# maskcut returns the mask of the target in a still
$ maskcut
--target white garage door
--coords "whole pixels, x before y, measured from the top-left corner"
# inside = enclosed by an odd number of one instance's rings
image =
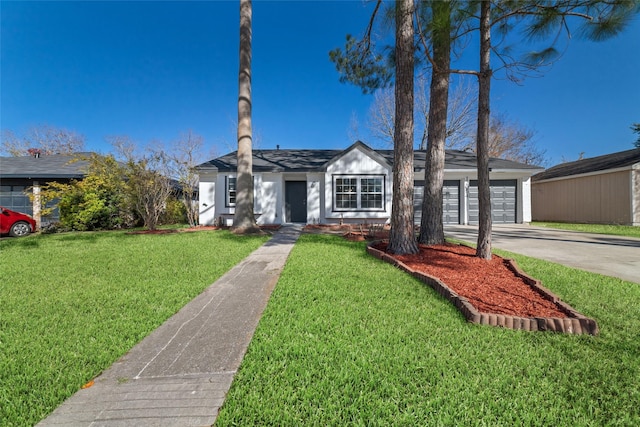
[[[443,187],[443,224],[460,224],[460,181],[452,180],[445,180]],[[414,223],[420,224],[422,211],[422,206],[424,191],[424,181],[416,181],[414,184]]]
[[[491,193],[492,221],[495,224],[516,223],[516,196],[517,180],[490,180]],[[478,184],[476,180],[471,180],[469,188],[469,224],[479,224]]]

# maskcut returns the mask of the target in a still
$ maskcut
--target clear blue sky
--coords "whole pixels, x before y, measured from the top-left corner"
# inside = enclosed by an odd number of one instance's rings
[[[154,140],[170,142],[189,129],[203,136],[207,145],[220,155],[234,150],[237,92],[239,3],[235,1],[145,2],[11,2],[1,1],[1,71],[0,126],[21,133],[31,126],[43,124],[70,129],[86,135],[88,149],[107,152],[106,135],[128,135],[142,145]],[[344,44],[346,33],[360,35],[368,22],[372,4],[355,1],[253,1],[253,126],[258,148],[345,148],[353,142],[349,138],[352,116],[359,121],[359,137],[365,142],[374,143],[365,127],[372,98],[351,85],[341,84],[327,52]],[[536,131],[537,145],[546,150],[551,164],[577,158],[582,151],[588,157],[630,149],[635,138],[629,127],[640,119],[640,18],[636,17],[631,27],[620,37],[599,44],[573,39],[562,59],[540,78],[529,78],[520,86],[504,81],[493,82],[492,109]]]

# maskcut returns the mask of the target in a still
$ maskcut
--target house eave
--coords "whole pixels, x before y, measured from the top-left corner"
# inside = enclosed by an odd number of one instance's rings
[[[640,169],[640,162],[635,164],[618,168],[607,169],[585,173],[570,175],[565,175],[546,179],[538,180],[533,181],[534,184],[539,183],[543,183],[559,181],[563,181],[563,180],[580,178],[620,172],[629,171]]]
[[[496,169],[492,168],[490,171],[491,174],[517,174],[527,176],[531,176],[544,170],[540,168],[530,169]],[[457,174],[461,174],[476,173],[478,169],[474,168],[463,168],[453,169],[445,168],[444,171],[446,173]],[[414,172],[421,172],[425,171],[425,168],[414,168]]]
[[[531,176],[544,170],[545,169],[539,168],[534,168],[530,169],[491,169],[490,172],[491,174],[500,173],[516,173]]]
[[[0,179],[52,179],[82,179],[86,176],[83,174],[1,174]]]

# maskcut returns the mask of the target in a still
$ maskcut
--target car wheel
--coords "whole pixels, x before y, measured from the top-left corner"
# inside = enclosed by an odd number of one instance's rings
[[[11,227],[9,232],[10,236],[15,237],[20,237],[25,236],[31,233],[31,228],[29,224],[26,222],[21,221],[14,223]]]

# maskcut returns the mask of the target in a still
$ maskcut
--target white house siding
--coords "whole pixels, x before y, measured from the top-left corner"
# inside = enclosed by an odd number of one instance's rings
[[[391,212],[391,198],[392,184],[391,171],[389,166],[379,162],[375,159],[359,148],[355,148],[328,165],[324,178],[324,188],[325,202],[323,205],[323,215],[321,219],[321,223],[354,222],[388,222]],[[380,211],[342,211],[334,210],[333,189],[333,179],[340,175],[349,175],[360,176],[373,175],[377,176],[382,175],[384,178],[384,198],[383,202],[384,208]]]
[[[391,166],[378,154],[361,146],[354,146],[338,158],[328,163],[325,170],[317,169],[312,172],[267,172],[254,174],[255,194],[255,209],[258,225],[281,224],[286,220],[285,192],[288,181],[306,182],[306,223],[373,223],[388,222],[391,214],[392,194],[392,175]],[[339,176],[352,176],[356,177],[379,176],[384,177],[384,187],[383,210],[356,211],[334,209],[334,178]],[[216,172],[204,170],[200,172],[200,223],[204,225],[217,224],[221,219],[226,225],[231,225],[235,208],[226,205],[226,179],[237,175],[233,172]],[[491,180],[516,180],[515,200],[508,215],[514,223],[530,222],[532,217],[532,187],[530,175],[534,170],[494,170],[491,174]],[[449,203],[448,209],[455,209],[455,201],[458,201],[457,214],[451,211],[448,223],[470,224],[470,182],[478,179],[475,169],[446,169],[444,178],[450,187],[455,187],[458,193],[457,199]],[[626,182],[633,187],[635,196],[629,203],[635,207],[634,223],[640,223],[640,165]],[[424,171],[420,170],[414,173],[414,182],[424,182]],[[455,191],[450,191],[451,197],[456,198]]]
[[[199,224],[204,225],[213,225],[221,222],[228,226],[232,225],[235,208],[226,204],[226,181],[228,177],[236,177],[236,173],[201,173],[199,185]],[[277,224],[281,222],[278,213],[278,208],[281,204],[280,191],[282,178],[280,174],[254,174],[254,211],[257,215],[257,224]]]
[[[257,175],[255,193],[256,213],[260,214],[257,219],[258,225],[271,224],[282,224],[282,218],[281,208],[282,204],[282,174],[264,173],[266,174]]]
[[[521,206],[521,209],[518,209],[518,216],[517,223],[530,223],[532,220],[531,188],[531,177],[524,177],[519,179],[518,180],[518,187],[522,190],[518,192],[518,206]]]
[[[321,222],[321,208],[324,198],[323,196],[324,186],[323,174],[308,174],[307,179],[307,222],[313,224],[317,224]]]
[[[199,223],[202,225],[211,225],[215,224],[216,216],[216,182],[218,174],[207,174],[201,172],[199,176]]]

